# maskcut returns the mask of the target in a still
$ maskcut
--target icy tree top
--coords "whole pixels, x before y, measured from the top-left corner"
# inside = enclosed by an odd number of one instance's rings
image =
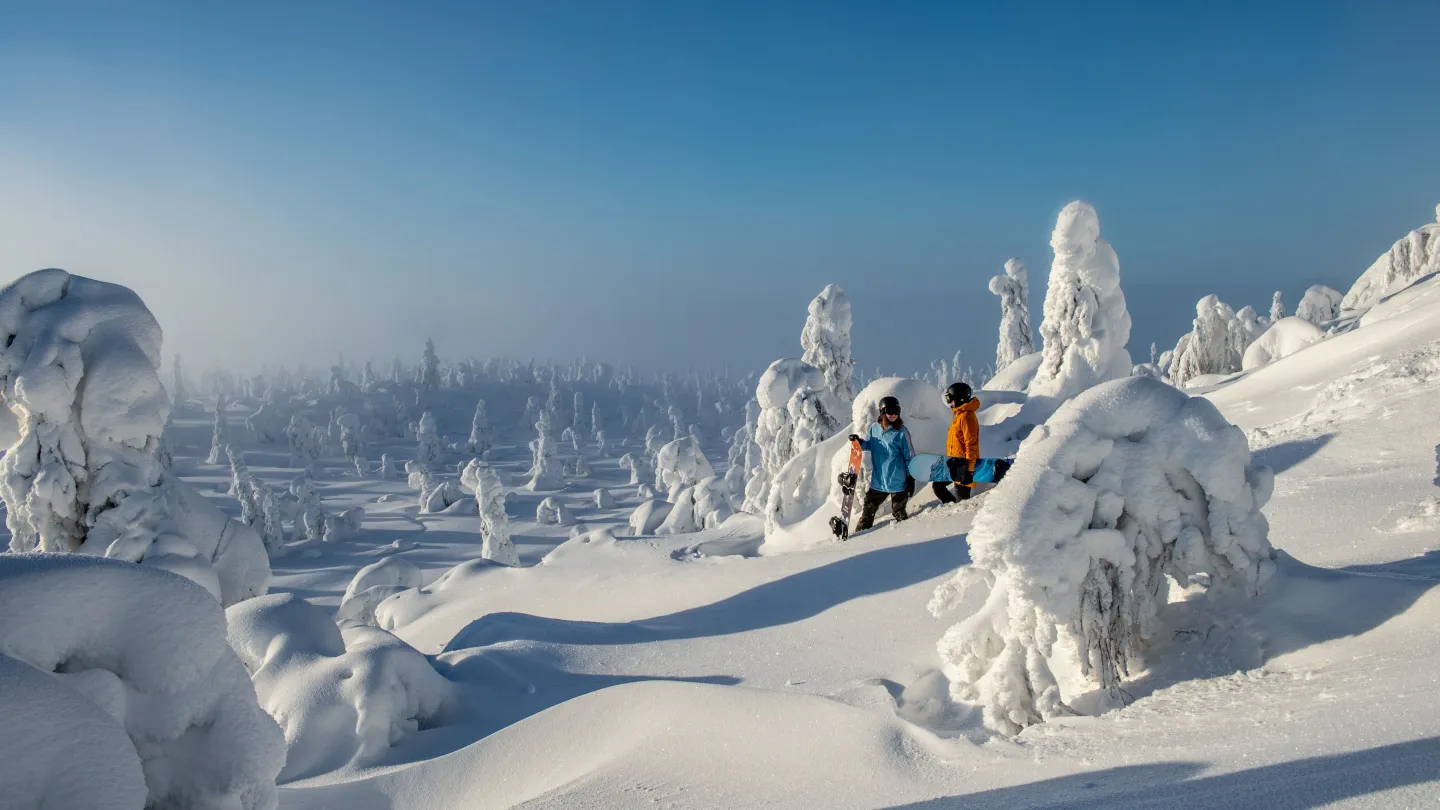
[[[842,288],[835,284],[828,284],[809,305],[809,314],[801,336],[802,360],[822,370],[825,377],[825,385],[846,410],[855,397],[854,374],[854,362],[851,352],[851,332],[853,321],[850,303]]]

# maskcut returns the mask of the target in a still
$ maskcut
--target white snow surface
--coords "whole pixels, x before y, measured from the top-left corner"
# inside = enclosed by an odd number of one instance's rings
[[[1275,322],[1245,350],[1241,366],[1243,371],[1250,371],[1293,354],[1324,339],[1324,333],[1307,319],[1291,316]]]

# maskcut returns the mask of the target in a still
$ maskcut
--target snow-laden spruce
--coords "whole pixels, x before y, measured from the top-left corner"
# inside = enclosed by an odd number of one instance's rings
[[[438,471],[442,465],[442,446],[437,423],[432,413],[426,410],[417,424],[416,434],[417,444],[415,463],[419,466],[431,471]]]
[[[1028,305],[1028,271],[1024,263],[1013,257],[1005,262],[1003,274],[993,276],[989,283],[989,291],[1000,298],[1001,317],[994,369],[998,372],[1017,360],[1034,352]],[[956,369],[951,372],[952,376],[960,371]]]
[[[824,375],[817,367],[798,359],[788,358],[774,361],[762,375],[757,384],[755,397],[760,409],[757,419],[754,440],[760,450],[761,462],[746,485],[744,507],[745,511],[761,515],[769,501],[771,485],[775,477],[793,455],[794,425],[789,410],[789,404],[796,391],[806,388],[816,391],[827,390]]]
[[[310,469],[320,457],[321,453],[315,427],[303,413],[296,412],[292,417],[284,432],[290,447],[290,466],[302,469]]]
[[[531,491],[552,491],[564,488],[563,474],[555,441],[551,436],[552,429],[548,411],[544,411],[536,424],[537,438],[528,444],[532,454],[532,464],[530,472],[530,479],[525,488]]]
[[[485,400],[481,399],[477,401],[473,417],[471,430],[467,443],[467,451],[472,454],[481,455],[491,449],[493,442],[490,429]]]
[[[519,566],[518,552],[511,541],[507,514],[505,510],[505,489],[496,470],[488,464],[472,460],[461,474],[461,482],[473,492],[478,506],[482,544],[481,556],[486,559],[509,566]]]
[[[1029,388],[1029,395],[1061,401],[1099,383],[1129,376],[1133,367],[1127,348],[1131,324],[1121,286],[1118,257],[1108,242],[1100,237],[1100,222],[1093,206],[1080,200],[1067,204],[1059,214],[1050,240],[1054,254],[1039,332],[1042,340],[1041,361]]]
[[[1284,300],[1282,292],[1278,290],[1273,293],[1270,311],[1268,317],[1269,323],[1273,325],[1286,317]]]
[[[672,500],[682,489],[693,486],[701,481],[714,475],[713,468],[705,456],[698,442],[689,436],[667,443],[657,454],[655,468],[655,486],[658,491],[665,493]]]
[[[1347,310],[1364,310],[1408,286],[1418,279],[1440,272],[1440,205],[1436,205],[1436,221],[1414,230],[1398,241],[1384,254],[1379,257],[1357,280],[1341,301],[1340,307]]]
[[[230,646],[249,672],[261,707],[281,725],[286,750],[280,779],[290,781],[333,771],[345,766],[362,767],[377,763],[391,747],[425,726],[437,724],[453,695],[453,685],[437,672],[426,657],[385,630],[358,623],[338,627],[327,611],[287,592],[253,600],[227,610]]]
[[[212,441],[210,450],[206,458],[206,463],[214,465],[226,463],[225,448],[229,444],[228,427],[225,414],[226,400],[222,393],[217,399],[212,430]]]
[[[950,628],[938,645],[955,699],[980,703],[987,727],[1009,735],[1033,724],[1069,713],[1054,668],[1077,666],[1079,671],[1062,673],[1064,682],[1086,681],[1119,700],[1122,682],[1141,666],[1147,640],[1161,632],[1171,579],[1185,585],[1206,583],[1210,597],[1254,596],[1276,567],[1262,509],[1274,485],[1270,469],[1253,463],[1243,431],[1227,422],[1213,404],[1148,377],[1135,377],[1095,386],[1066,404],[1024,442],[1006,481],[987,496],[968,537],[972,563],[938,588],[929,608],[938,617],[957,607],[970,587],[987,587],[990,593],[982,609]],[[1078,657],[1052,653],[1061,639],[1078,651]]]
[[[159,375],[162,331],[140,298],[127,288],[51,269],[27,274],[0,291],[0,329],[7,338],[0,352],[0,392],[17,422],[18,438],[0,460],[0,496],[6,505],[11,551],[81,552],[166,568],[198,581],[226,605],[264,593],[270,576],[268,558],[258,533],[226,516],[188,484],[171,475],[155,457],[171,408]]]
[[[437,391],[440,386],[440,379],[439,360],[432,340],[427,338],[425,344],[417,382],[418,386],[425,391]]]
[[[189,399],[190,394],[184,378],[180,354],[175,354],[172,359],[171,390],[172,411],[178,412],[182,410]]]
[[[1208,295],[1198,301],[1192,330],[1181,338],[1173,352],[1170,370],[1171,379],[1177,387],[1184,387],[1193,379],[1202,375],[1225,374],[1240,370],[1242,350],[1238,348],[1234,336],[1239,328],[1235,323],[1236,316],[1233,310],[1214,295]]]
[[[851,334],[853,319],[850,303],[842,288],[836,284],[829,284],[809,303],[807,319],[801,334],[802,360],[820,370],[824,377],[824,387],[835,400],[833,408],[838,412],[848,412],[856,393],[854,377],[854,360],[851,353]]]
[[[227,642],[226,616],[210,594],[185,579],[150,568],[92,556],[61,554],[0,554],[0,716],[5,717],[0,782],[6,789],[0,804],[8,808],[195,808],[199,810],[272,810],[277,807],[276,779],[286,759],[282,733],[258,705],[254,685]]]
[[[1305,293],[1295,310],[1295,316],[1305,319],[1318,327],[1322,327],[1339,317],[1343,295],[1334,289],[1324,285],[1312,285]]]

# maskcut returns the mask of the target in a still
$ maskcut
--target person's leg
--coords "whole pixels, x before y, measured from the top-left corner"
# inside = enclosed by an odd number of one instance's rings
[[[906,507],[910,498],[910,493],[906,491],[890,494],[891,501],[892,513],[896,522],[902,521],[907,519],[908,515]]]
[[[864,494],[860,519],[853,530],[862,531],[872,527],[876,513],[888,494],[874,489],[870,489]]]
[[[943,504],[955,503],[956,497],[949,491],[947,482],[941,482],[937,481],[932,483],[932,490],[938,500]]]

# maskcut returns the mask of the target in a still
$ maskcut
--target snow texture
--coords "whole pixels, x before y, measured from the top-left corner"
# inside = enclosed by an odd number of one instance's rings
[[[3,794],[6,808],[198,808],[218,810],[269,810],[277,806],[275,780],[284,762],[283,740],[274,722],[259,709],[253,684],[226,642],[225,615],[210,594],[179,576],[117,561],[75,554],[0,555],[0,711],[6,719],[0,785],[20,776],[21,784]]]
[[[0,355],[0,384],[4,400],[17,421],[19,437],[0,460],[0,497],[6,505],[11,551],[79,552],[139,562],[193,576],[227,605],[265,592],[271,571],[260,536],[248,527],[226,518],[216,507],[166,470],[155,456],[171,408],[158,374],[162,331],[142,301],[129,289],[51,269],[28,274],[0,291],[0,329],[7,337]]]
[[[937,618],[957,606],[971,586],[988,585],[991,591],[983,609],[950,628],[938,645],[956,699],[980,703],[989,728],[1008,734],[1070,712],[1052,668],[1079,667],[1065,679],[1092,682],[1118,703],[1123,679],[1141,663],[1147,640],[1160,633],[1171,578],[1183,586],[1206,582],[1211,596],[1254,596],[1275,568],[1266,519],[1260,511],[1274,487],[1270,469],[1252,463],[1244,432],[1227,422],[1213,404],[1145,376],[1099,385],[1069,402],[1024,442],[1010,475],[985,500],[968,537],[973,563],[938,588],[930,608]],[[1079,651],[1078,659],[1053,653],[1062,639]]]
[[[1054,254],[1040,328],[1042,361],[1029,389],[1030,396],[1062,401],[1100,383],[1129,376],[1133,366],[1127,348],[1131,324],[1120,282],[1119,260],[1108,242],[1100,237],[1099,218],[1091,204],[1074,201],[1062,208],[1050,240]]]
[[[233,607],[227,611],[230,645],[249,671],[260,706],[278,722],[283,732],[286,754],[280,780],[290,781],[348,766],[363,767],[376,762],[392,747],[423,726],[438,722],[453,690],[451,684],[435,670],[427,658],[387,631],[354,622],[339,628],[325,611],[292,594],[273,594]]]
[[[1412,231],[1393,245],[1387,252],[1379,257],[1356,281],[1342,299],[1340,306],[1346,310],[1366,310],[1390,295],[1400,291],[1422,278],[1440,273],[1440,204],[1435,211],[1437,220]]]
[[[1325,335],[1319,328],[1306,319],[1296,316],[1282,318],[1273,324],[1246,349],[1242,362],[1242,370],[1250,371],[1279,360],[1324,339]]]
[[[1006,261],[1003,274],[993,276],[989,283],[989,291],[1000,298],[1001,318],[996,352],[995,367],[997,373],[1021,358],[1034,353],[1034,349],[1028,304],[1028,271],[1024,263],[1014,257]]]

